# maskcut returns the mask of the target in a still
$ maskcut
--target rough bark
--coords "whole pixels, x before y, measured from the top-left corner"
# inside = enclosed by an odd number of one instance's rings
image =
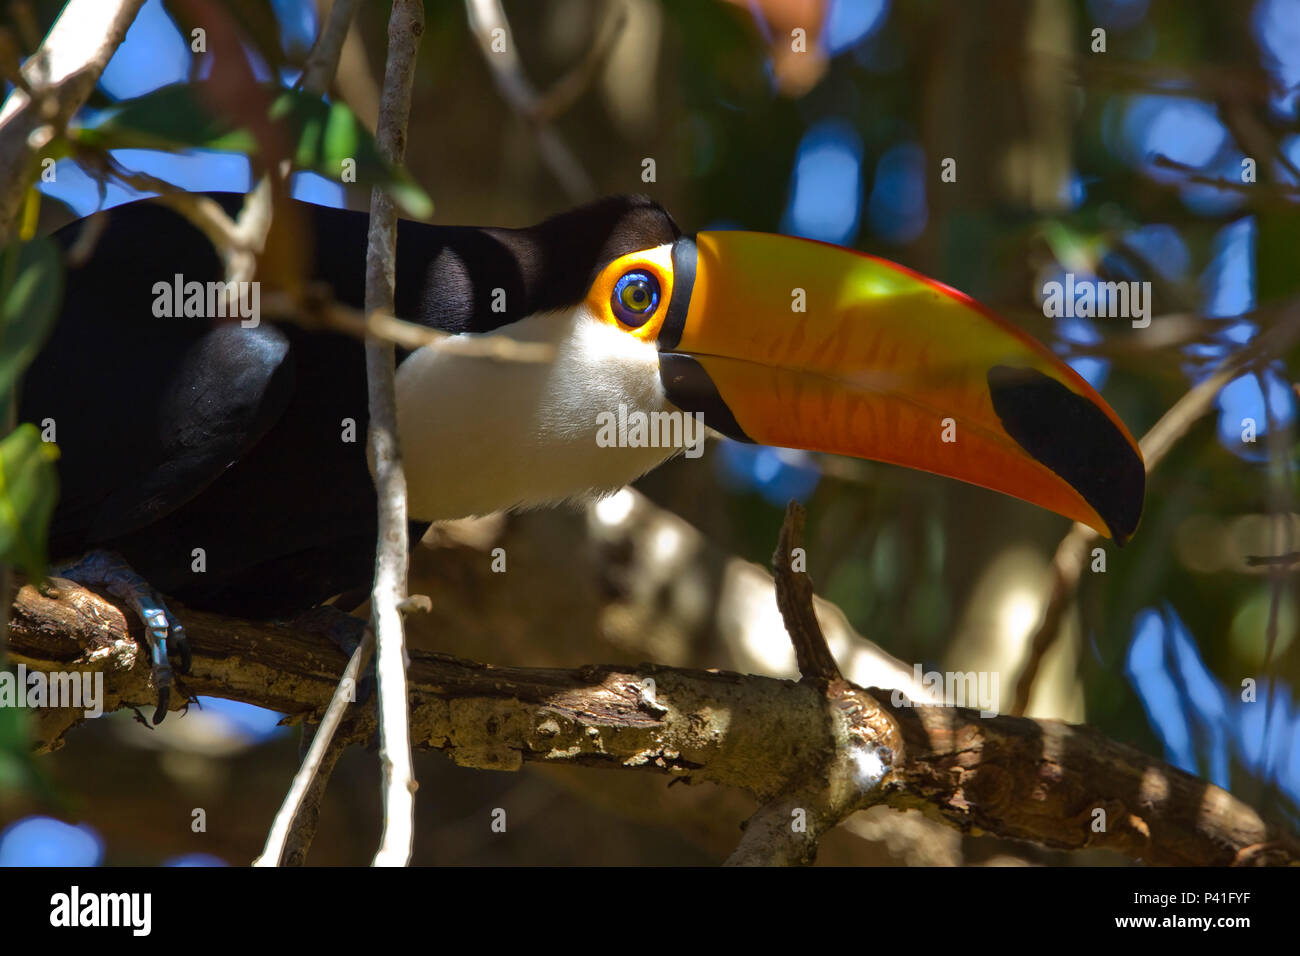
[[[412,740],[418,748],[442,750],[461,766],[514,771],[527,762],[647,771],[742,788],[765,802],[768,815],[797,806],[800,792],[822,783],[828,766],[843,750],[842,697],[875,699],[866,712],[885,714],[899,729],[883,781],[859,806],[881,803],[900,808],[917,808],[967,832],[992,834],[1059,848],[1109,848],[1152,864],[1294,863],[1300,860],[1296,839],[1265,824],[1257,813],[1230,794],[1084,727],[1006,716],[984,719],[964,708],[895,706],[890,693],[845,685],[829,695],[808,684],[726,672],[655,666],[592,666],[576,669],[498,667],[415,651],[409,672]],[[341,654],[320,638],[287,627],[190,612],[184,615],[194,648],[193,669],[181,685],[190,694],[230,697],[304,718],[325,708],[344,664]],[[146,658],[135,649],[139,631],[115,606],[73,584],[60,581],[58,599],[24,585],[13,607],[11,650],[14,661],[38,669],[98,669],[105,673],[105,710],[153,702]],[[38,719],[38,746],[49,749],[81,716],[51,709]],[[359,707],[340,732],[354,739],[369,739],[375,727],[371,711]],[[1094,830],[1097,809],[1105,811],[1105,830]],[[654,679],[654,697],[646,695],[646,678]],[[759,814],[749,826],[764,826]]]

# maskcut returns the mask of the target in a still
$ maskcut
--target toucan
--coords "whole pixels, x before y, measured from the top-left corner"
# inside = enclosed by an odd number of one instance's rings
[[[816,241],[747,231],[682,232],[664,207],[645,197],[615,195],[521,228],[398,224],[395,311],[399,317],[461,337],[501,337],[547,346],[545,361],[504,361],[434,344],[402,356],[397,372],[398,425],[416,534],[435,520],[532,507],[616,491],[682,450],[670,445],[596,440],[611,414],[686,412],[730,439],[879,460],[952,477],[1011,495],[1088,525],[1121,543],[1133,535],[1143,507],[1145,472],[1140,448],[1116,413],[1080,376],[1033,338],[960,292],[884,259]],[[216,320],[201,307],[157,308],[168,289],[223,280],[222,261],[205,236],[177,212],[144,200],[113,209],[88,258],[70,266],[59,321],[23,381],[21,419],[55,425],[61,495],[51,527],[51,555],[71,562],[62,572],[123,599],[145,619],[162,717],[171,680],[169,648],[189,667],[183,627],[163,600],[244,617],[287,618],[366,584],[372,571],[377,506],[365,449],[367,399],[362,344],[355,338],[266,321]],[[344,305],[363,305],[367,215],[303,203],[300,212],[312,239],[311,272]],[[74,223],[55,234],[69,248],[85,226]],[[233,212],[241,196],[216,196]]]

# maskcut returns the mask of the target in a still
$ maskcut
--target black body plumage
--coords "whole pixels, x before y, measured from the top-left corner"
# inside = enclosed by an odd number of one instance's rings
[[[114,209],[89,261],[69,271],[60,321],[23,382],[21,419],[55,424],[62,492],[52,527],[52,555],[60,560],[96,547],[118,552],[157,589],[195,607],[250,617],[285,616],[368,582],[373,564],[375,501],[365,454],[367,403],[362,344],[356,339],[263,322],[257,328],[241,328],[238,321],[154,316],[155,285],[178,276],[203,283],[224,279],[221,261],[207,240],[181,216],[157,204],[142,202]],[[615,257],[672,241],[679,232],[663,208],[641,197],[612,197],[520,230],[399,224],[396,311],[402,317],[451,332],[485,332],[528,315],[578,303],[601,268]],[[363,301],[367,216],[301,203],[312,236],[311,277],[330,283],[335,300],[359,308]],[[73,224],[56,235],[66,248],[82,226]],[[492,309],[496,289],[505,289],[504,312]],[[241,196],[225,196],[227,209],[237,209]]]

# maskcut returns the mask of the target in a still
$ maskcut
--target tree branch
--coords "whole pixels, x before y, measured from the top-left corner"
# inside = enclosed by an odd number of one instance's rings
[[[372,618],[376,638],[384,826],[374,865],[405,865],[410,858],[414,829],[414,793],[416,786],[411,765],[403,628],[400,607],[407,598],[408,533],[406,485],[396,427],[395,350],[392,344],[373,340],[365,342],[370,418],[368,446],[378,498],[379,531],[372,596]],[[386,161],[399,165],[404,155],[416,56],[425,21],[422,0],[394,0],[388,28],[388,56],[375,141]],[[396,213],[392,199],[380,188],[372,190],[365,282],[365,312],[393,313],[396,266]]]
[[[575,154],[552,124],[587,88],[602,63],[612,50],[626,21],[627,11],[622,1],[611,5],[586,56],[545,95],[539,95],[526,75],[516,49],[509,22],[500,0],[465,0],[470,28],[478,42],[486,63],[504,99],[533,133],[541,159],[572,201],[586,201],[595,194],[594,184]]]
[[[1276,322],[1259,333],[1255,339],[1229,356],[1207,377],[1184,394],[1140,440],[1148,476],[1154,471],[1164,457],[1195,422],[1210,411],[1219,392],[1240,375],[1283,354],[1300,342],[1300,302],[1285,310]],[[1059,544],[1052,561],[1052,584],[1042,619],[1031,638],[1029,656],[1018,679],[1011,714],[1025,714],[1039,666],[1059,634],[1064,614],[1079,585],[1090,547],[1098,538],[1098,534],[1086,525],[1075,523]]]
[[[806,555],[803,551],[804,509],[792,500],[788,505],[772,563],[777,604],[795,649],[802,680],[824,684],[842,677],[829,648],[816,617],[813,605],[813,585],[806,571]]]
[[[334,764],[346,745],[343,740],[334,740],[349,703],[354,701],[362,669],[368,664],[374,649],[373,630],[367,629],[364,638],[350,658],[308,747],[302,764],[274,820],[262,855],[253,862],[253,866],[277,866],[287,861],[291,840],[294,845],[294,865],[300,865],[309,847],[319,804]]]
[[[0,109],[0,245],[8,241],[14,230],[14,220],[41,150],[64,128],[91,93],[133,21],[144,0],[70,0],[35,54],[28,59],[21,74],[30,93],[16,87]]]
[[[333,0],[329,12],[304,66],[301,82],[304,89],[322,94],[327,92],[335,76],[343,47],[360,0]]]
[[[419,748],[441,750],[461,766],[516,771],[526,762],[645,771],[742,788],[769,804],[754,820],[731,862],[751,862],[742,852],[790,821],[804,794],[822,778],[827,749],[861,726],[861,714],[876,713],[898,727],[886,775],[861,803],[920,810],[968,833],[985,833],[1062,849],[1107,848],[1153,864],[1196,865],[1300,863],[1297,839],[1266,824],[1254,810],[1226,792],[1084,727],[1005,716],[983,719],[969,709],[894,704],[890,692],[846,686],[840,699],[862,710],[827,718],[826,696],[813,686],[765,677],[657,666],[590,666],[573,670],[492,666],[416,651],[409,672],[412,739]],[[344,662],[342,654],[318,637],[280,625],[242,621],[193,611],[184,614],[194,651],[193,670],[180,684],[185,693],[233,698],[303,718],[319,714],[331,698]],[[40,670],[99,670],[105,674],[105,711],[152,703],[147,654],[138,654],[139,624],[107,600],[60,579],[58,599],[24,585],[13,607],[11,650],[15,661]],[[82,713],[47,709],[35,712],[38,744],[48,750]],[[368,709],[345,721],[343,739],[368,740],[376,728]],[[806,826],[816,835],[831,817],[809,813]],[[649,706],[643,691],[647,677],[655,681],[654,706]]]

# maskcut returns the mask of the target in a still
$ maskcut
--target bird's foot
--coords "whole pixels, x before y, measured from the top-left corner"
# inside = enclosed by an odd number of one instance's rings
[[[294,628],[323,636],[350,660],[360,644],[369,625],[366,619],[356,617],[332,605],[321,605],[296,616],[287,622]],[[376,681],[374,660],[372,660],[358,677],[355,703],[363,704],[367,702],[374,690]]]
[[[151,656],[151,673],[157,693],[157,708],[152,722],[156,726],[162,722],[168,710],[173,682],[173,673],[169,659],[169,651],[174,649],[180,656],[179,673],[187,673],[191,665],[191,651],[185,630],[154,589],[119,554],[94,549],[75,562],[53,569],[52,574],[69,579],[85,587],[114,597],[128,604],[142,621]]]

